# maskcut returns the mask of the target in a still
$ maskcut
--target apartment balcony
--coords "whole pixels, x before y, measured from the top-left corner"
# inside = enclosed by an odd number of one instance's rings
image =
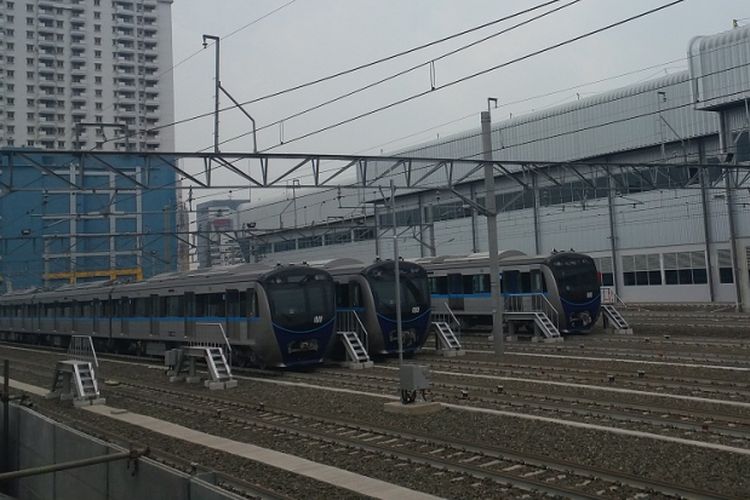
[[[116,102],[120,105],[131,105],[135,106],[136,102],[137,102],[135,97],[134,95],[130,96],[118,94],[115,97]]]

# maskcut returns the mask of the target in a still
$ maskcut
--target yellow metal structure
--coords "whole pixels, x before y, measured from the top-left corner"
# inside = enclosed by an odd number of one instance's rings
[[[45,281],[58,280],[66,280],[71,284],[76,284],[78,279],[95,278],[107,278],[111,280],[115,280],[121,277],[134,277],[137,282],[143,280],[143,271],[141,267],[136,268],[114,269],[91,271],[63,272],[51,273],[47,273],[42,276]]]

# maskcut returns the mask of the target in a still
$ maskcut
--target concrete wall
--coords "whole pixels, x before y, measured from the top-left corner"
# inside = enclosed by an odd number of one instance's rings
[[[207,500],[230,499],[238,498],[219,489],[206,482],[169,468],[149,459],[140,459],[135,475],[125,460],[20,479],[11,484],[9,489],[0,489],[0,499],[4,493],[21,500],[41,500],[52,499],[61,500],[98,499],[124,500],[143,498]],[[11,449],[9,470],[16,470],[97,456],[122,451],[84,434],[55,422],[29,409],[11,405],[10,412],[10,442],[6,444],[0,434],[0,450]],[[3,417],[0,411],[0,424]]]

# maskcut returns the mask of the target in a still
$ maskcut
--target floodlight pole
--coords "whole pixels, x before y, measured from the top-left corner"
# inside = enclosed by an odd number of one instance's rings
[[[492,330],[494,353],[500,357],[504,352],[503,313],[504,305],[502,300],[499,277],[498,242],[494,166],[492,162],[492,148],[490,104],[494,103],[497,108],[497,98],[488,98],[488,110],[481,113],[483,158],[486,162],[484,166],[486,196],[485,201],[488,236],[488,244],[491,299],[493,315]]]
[[[399,367],[401,368],[403,364],[403,341],[402,322],[401,299],[399,261],[397,223],[395,197],[396,190],[394,180],[390,180],[392,221],[393,231],[394,270],[395,293],[396,311],[396,318],[399,358]]]

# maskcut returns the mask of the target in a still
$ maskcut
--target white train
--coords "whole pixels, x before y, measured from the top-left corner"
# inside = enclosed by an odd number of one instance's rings
[[[122,284],[99,282],[85,285],[61,287],[53,291],[34,290],[7,294],[0,297],[0,331],[34,341],[62,344],[61,338],[73,335],[91,335],[100,348],[123,352],[156,353],[205,337],[216,338],[216,327],[221,326],[233,348],[233,357],[259,366],[292,367],[321,363],[334,342],[335,290],[333,279],[327,271],[307,266],[270,266],[259,264],[243,264],[236,266],[160,275],[141,282]]]
[[[589,331],[598,318],[600,310],[600,278],[592,258],[586,255],[574,252],[555,252],[549,255],[529,256],[517,250],[506,250],[499,252],[501,290],[507,309],[527,298],[543,301],[554,309],[557,315],[558,327],[562,333],[583,332]],[[468,326],[491,324],[491,310],[489,260],[487,252],[462,256],[445,256],[414,259],[414,262],[424,267],[428,273],[434,311],[444,311],[446,304],[459,319]]]

